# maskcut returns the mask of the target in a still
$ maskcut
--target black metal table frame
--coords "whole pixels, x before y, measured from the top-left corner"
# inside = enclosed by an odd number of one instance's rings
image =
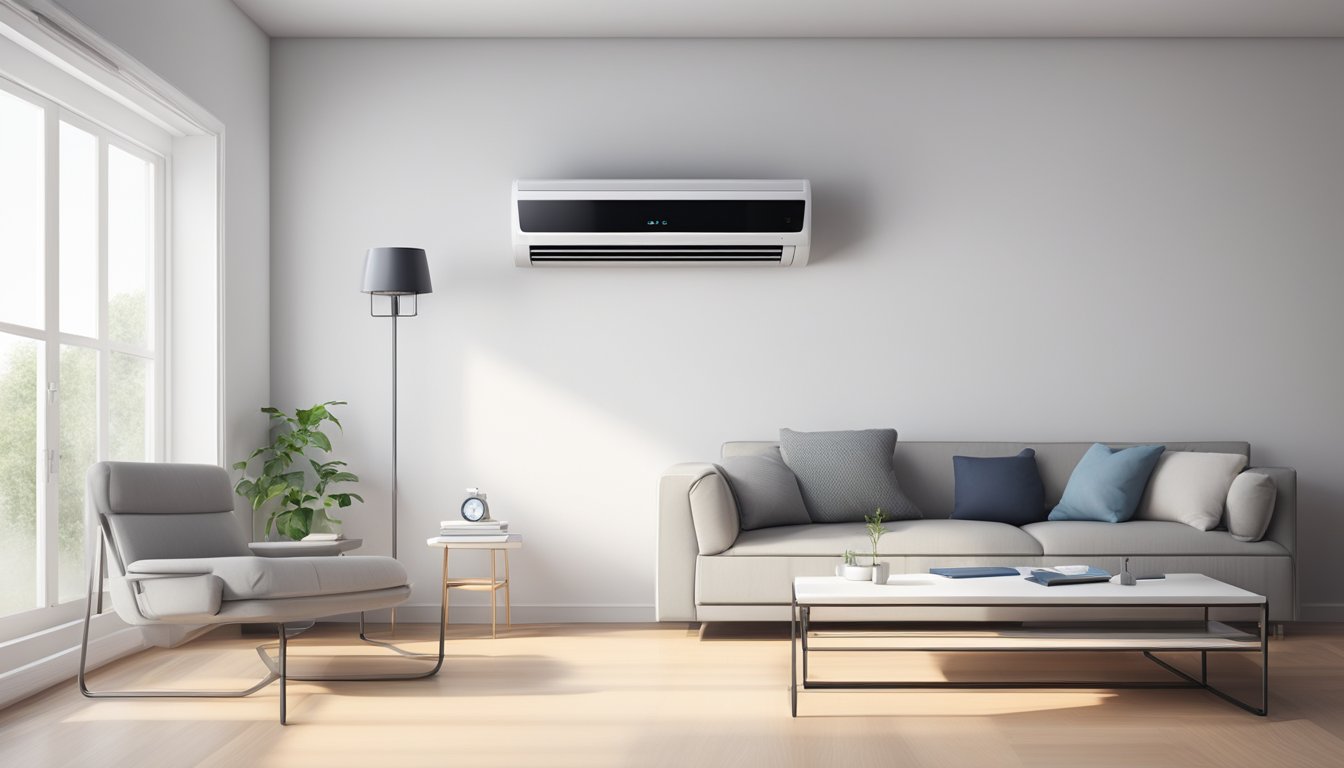
[[[1215,605],[1142,603],[1124,604],[1070,603],[985,603],[852,604],[828,603],[814,607],[830,608],[977,607],[1010,608],[1169,608],[1174,607],[1203,608],[1204,622],[1207,628],[1210,607],[1228,608],[1251,607],[1260,608],[1258,648],[1186,649],[974,648],[942,648],[935,646],[916,648],[891,648],[875,647],[814,650],[843,652],[1004,653],[1035,652],[1142,652],[1143,656],[1182,679],[1169,682],[983,681],[815,681],[808,678],[808,630],[812,605],[799,605],[795,591],[791,601],[791,715],[797,717],[799,691],[813,689],[845,690],[893,689],[1203,689],[1255,715],[1266,716],[1268,712],[1268,682],[1269,678],[1268,649],[1268,600],[1256,603],[1220,603]],[[1208,653],[1213,652],[1247,653],[1257,651],[1261,654],[1261,679],[1260,706],[1254,706],[1210,684],[1208,680]],[[1200,673],[1198,678],[1155,656],[1153,652],[1200,652]],[[802,678],[800,687],[799,670],[800,644]]]

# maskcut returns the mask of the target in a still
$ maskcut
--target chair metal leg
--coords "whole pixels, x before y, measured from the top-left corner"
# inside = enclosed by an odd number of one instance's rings
[[[435,676],[441,670],[445,656],[445,629],[442,608],[439,623],[439,641],[437,655],[419,653],[407,650],[389,642],[369,637],[366,632],[365,614],[361,611],[360,620],[359,640],[369,644],[381,647],[408,658],[428,660],[434,658],[435,664],[425,672],[340,676],[327,676],[286,674],[285,678],[289,680],[309,682],[356,682],[423,679]],[[278,674],[280,669],[279,662],[265,654],[263,647],[259,646],[258,651],[267,667]],[[300,634],[294,631],[293,635]]]
[[[100,595],[103,587],[102,562],[105,558],[105,543],[100,535],[99,545],[95,550],[95,557],[90,573],[85,615],[82,629],[79,664],[77,672],[77,684],[82,695],[89,698],[168,698],[177,697],[200,698],[241,698],[259,691],[277,679],[278,675],[272,672],[248,688],[233,690],[216,690],[194,689],[124,691],[95,691],[90,689],[87,683],[87,664],[91,618],[95,597],[95,584]]]
[[[279,704],[280,708],[279,717],[281,726],[287,725],[286,688],[287,645],[288,645],[286,628],[283,623],[278,625],[279,643]]]
[[[213,690],[191,689],[102,691],[91,690],[87,683],[87,666],[90,627],[95,597],[95,584],[100,594],[103,586],[101,567],[105,554],[101,537],[91,570],[82,632],[77,680],[81,694],[89,698],[240,698],[258,692],[276,680],[280,680],[280,724],[287,725],[286,684],[288,680],[327,682],[345,682],[423,679],[435,676],[442,668],[445,656],[446,617],[442,603],[439,621],[438,655],[409,652],[390,643],[369,638],[365,633],[364,616],[361,612],[359,639],[365,642],[387,648],[403,656],[424,659],[435,659],[435,663],[428,671],[416,673],[337,677],[288,675],[287,658],[289,632],[283,623],[279,625],[279,640],[278,659],[273,660],[265,653],[265,643],[256,649],[269,673],[255,684],[247,688],[235,690]],[[298,634],[313,625],[309,624],[293,633]]]

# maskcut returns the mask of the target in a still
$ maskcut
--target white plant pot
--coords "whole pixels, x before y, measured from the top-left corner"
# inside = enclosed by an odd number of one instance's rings
[[[871,581],[873,573],[873,566],[843,565],[843,577],[849,580],[856,581]]]
[[[884,562],[879,562],[873,566],[871,577],[874,584],[886,584],[890,575],[890,563]]]

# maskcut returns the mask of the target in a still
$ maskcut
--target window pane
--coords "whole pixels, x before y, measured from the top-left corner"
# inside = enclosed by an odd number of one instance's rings
[[[88,468],[97,461],[97,353],[94,349],[62,345],[60,360],[60,447],[58,503],[58,597],[61,602],[83,596],[86,587],[85,556],[84,478]]]
[[[37,484],[37,398],[38,342],[0,333],[0,616],[38,607],[36,560]]]
[[[32,327],[43,327],[44,297],[44,193],[44,114],[41,108],[0,90],[0,252],[3,256],[4,279],[0,281],[0,320]]]
[[[149,360],[126,354],[112,353],[109,383],[109,456],[110,460],[139,461],[153,460],[152,426],[153,422],[151,365]]]
[[[154,204],[152,164],[113,146],[108,149],[108,246],[109,336],[114,340],[152,347],[152,308],[149,303],[154,257],[153,218]]]
[[[98,336],[98,145],[95,136],[63,122],[60,126],[59,222],[60,236],[59,272],[60,298],[60,327],[63,331],[90,337]]]

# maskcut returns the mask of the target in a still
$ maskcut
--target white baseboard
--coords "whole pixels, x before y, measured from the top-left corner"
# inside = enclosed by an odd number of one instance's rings
[[[1298,620],[1312,622],[1344,622],[1344,603],[1304,603],[1299,606]]]
[[[4,707],[55,685],[64,683],[73,687],[78,668],[79,646],[75,645],[6,672],[0,675],[0,707]],[[90,641],[88,668],[92,669],[124,656],[149,647],[140,629],[136,627],[122,627]]]
[[[572,623],[650,623],[656,621],[654,605],[521,605],[515,604],[512,608],[512,620],[517,624]],[[439,618],[440,608],[439,604],[406,604],[396,608],[397,622],[434,624]],[[449,623],[490,624],[490,607],[486,605],[450,605]],[[368,621],[387,621],[388,610],[370,612]],[[358,615],[345,615],[329,619],[336,621],[358,621]],[[497,622],[501,624],[506,620],[502,600],[498,607]]]

